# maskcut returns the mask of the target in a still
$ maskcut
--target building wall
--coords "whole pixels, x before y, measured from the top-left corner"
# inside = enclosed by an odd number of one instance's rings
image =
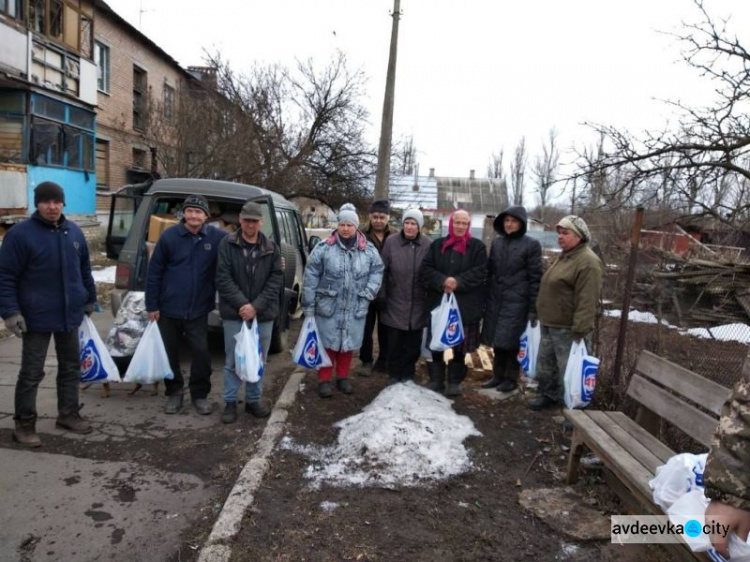
[[[165,83],[173,88],[178,95],[186,74],[174,62],[167,59],[164,54],[147,43],[132,30],[125,27],[104,11],[99,10],[95,24],[95,39],[109,48],[110,64],[110,81],[108,93],[98,92],[97,130],[98,140],[108,141],[108,178],[99,178],[99,185],[106,185],[106,191],[113,191],[128,183],[127,172],[134,169],[133,149],[145,151],[145,161],[140,170],[147,173],[151,168],[150,144],[145,134],[133,128],[133,69],[135,65],[147,73],[147,86],[150,97],[160,105],[163,100]],[[108,198],[98,197],[97,207],[102,211],[109,208]]]

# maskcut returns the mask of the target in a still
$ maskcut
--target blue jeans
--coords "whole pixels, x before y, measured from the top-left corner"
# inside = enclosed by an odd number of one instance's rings
[[[235,360],[234,353],[236,341],[234,336],[240,332],[242,325],[242,320],[223,320],[225,355],[224,380],[224,401],[229,402],[236,402],[238,392],[243,381],[235,373]],[[273,326],[273,321],[258,323],[260,337],[264,360],[267,364],[267,358],[270,345]],[[258,402],[261,398],[263,378],[256,383],[245,383],[245,399],[246,403]]]

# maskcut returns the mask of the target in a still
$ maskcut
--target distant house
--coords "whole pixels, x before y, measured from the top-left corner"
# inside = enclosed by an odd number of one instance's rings
[[[663,224],[647,222],[641,232],[641,248],[658,248],[682,256],[700,254],[704,257],[735,261],[746,261],[750,255],[750,236],[715,219],[702,216],[688,216]]]
[[[310,229],[325,229],[332,228],[336,223],[336,214],[330,207],[318,200],[300,196],[296,197],[292,197],[291,201],[295,203],[299,209],[303,220],[304,227]]]
[[[389,182],[389,196],[392,207],[401,210],[412,208],[420,208],[426,217],[435,221],[434,234],[443,235],[447,233],[448,219],[451,213],[457,209],[465,209],[471,216],[471,227],[473,236],[481,237],[487,215],[496,215],[508,205],[507,187],[504,179],[476,178],[474,170],[471,170],[468,177],[458,177],[436,176],[432,167],[428,175],[399,176],[391,175]]]

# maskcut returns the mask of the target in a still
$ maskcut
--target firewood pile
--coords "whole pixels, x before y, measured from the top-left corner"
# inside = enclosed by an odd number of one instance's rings
[[[652,258],[657,256],[663,265],[643,272],[634,288],[634,301],[649,308],[659,317],[672,316],[682,325],[691,324],[725,324],[737,322],[750,324],[750,264],[700,258],[685,258],[660,249],[650,248],[647,252]]]

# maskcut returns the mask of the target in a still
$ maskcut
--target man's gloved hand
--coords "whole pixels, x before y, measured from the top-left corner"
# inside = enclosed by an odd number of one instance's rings
[[[536,327],[536,326],[538,322],[538,318],[537,314],[532,312],[533,313],[529,313],[528,318],[528,322],[530,322],[531,326],[532,327]]]
[[[86,316],[91,316],[95,309],[95,303],[87,303],[84,308],[84,312]]]
[[[27,331],[25,320],[20,313],[12,315],[6,319],[4,321],[7,328],[9,330],[17,337],[21,338],[23,333]]]

